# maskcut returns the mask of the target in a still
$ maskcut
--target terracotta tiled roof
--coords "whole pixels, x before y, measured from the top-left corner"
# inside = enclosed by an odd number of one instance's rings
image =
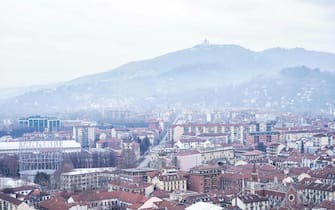
[[[310,170],[309,169],[308,167],[303,167],[299,168],[301,167],[293,168],[295,167],[289,169],[289,175],[298,176],[302,174],[303,173],[305,173]]]
[[[281,180],[285,178],[285,174],[275,167],[270,165],[255,165],[257,170],[256,170],[258,174],[257,176],[261,179],[272,179],[277,176],[277,180]],[[235,166],[228,168],[225,172],[225,174],[239,174],[243,176],[247,177],[246,174],[251,174],[253,170],[254,164],[248,164],[244,165]],[[229,175],[225,175],[227,176],[228,179],[229,177]]]
[[[23,202],[19,200],[8,195],[4,193],[0,192],[0,200],[4,200],[17,206],[18,205],[19,205]]]
[[[135,193],[116,191],[109,192],[105,191],[86,191],[72,196],[73,200],[76,202],[83,202],[87,201],[89,202],[102,200],[115,199],[127,203],[131,205],[138,203],[144,204],[149,198],[139,194]]]
[[[168,198],[169,196],[169,194],[170,192],[158,189],[157,189],[152,193],[152,197],[153,196],[160,198]]]
[[[331,165],[328,165],[324,168],[315,170],[311,170],[307,172],[311,177],[313,177],[323,179],[335,179],[335,167]]]
[[[33,186],[19,186],[21,187],[12,188],[14,192],[23,191],[29,190],[33,190],[39,187]]]
[[[158,175],[159,173],[158,169],[157,171],[152,171],[147,173],[147,177],[148,176],[152,178]]]
[[[141,203],[136,203],[134,204],[133,204],[127,207],[127,209],[131,209],[135,210],[140,208],[143,204]]]
[[[320,209],[321,208],[323,208],[329,210],[327,209],[331,210],[335,209],[335,201],[325,201],[327,200],[323,201],[319,204]]]
[[[240,174],[226,173],[227,174],[222,174],[222,178],[224,179],[228,179],[239,180],[251,178],[251,174],[249,173]]]
[[[314,190],[324,191],[331,192],[335,192],[335,185],[327,184],[315,183],[311,183],[307,185],[304,185],[304,188]]]
[[[159,209],[174,210],[184,210],[185,208],[183,206],[179,205],[176,203],[164,200],[163,201],[157,202],[155,202],[155,204]]]
[[[52,198],[41,202],[40,205],[42,207],[49,210],[67,210],[77,204],[71,204],[67,203],[67,202],[63,197],[59,196],[56,196]]]
[[[257,195],[253,194],[245,194],[247,195],[243,195],[239,196],[239,199],[243,201],[243,203],[252,203],[257,202],[268,201],[268,199],[262,196]]]
[[[119,191],[114,191],[110,192],[104,191],[86,191],[72,196],[72,198],[76,201],[95,201],[109,199],[118,198],[118,197],[120,193]]]
[[[128,203],[134,204],[135,203],[139,203],[137,202],[143,203],[149,199],[148,197],[143,196],[139,194],[126,192],[121,192],[119,195],[118,199],[121,201]]]
[[[257,189],[256,194],[267,197],[279,197],[283,199],[284,199],[286,194],[284,193],[286,192],[282,192],[271,190],[258,190]]]

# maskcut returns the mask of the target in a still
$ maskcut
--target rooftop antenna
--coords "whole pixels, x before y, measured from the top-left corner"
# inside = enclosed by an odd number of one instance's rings
[[[208,39],[204,39],[202,43],[203,46],[208,46],[210,44]]]

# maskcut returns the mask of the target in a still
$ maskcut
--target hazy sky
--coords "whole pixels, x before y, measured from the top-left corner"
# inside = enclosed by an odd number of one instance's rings
[[[149,58],[173,51],[194,46],[206,38],[213,44],[238,44],[253,50],[259,50],[278,46],[287,48],[302,47],[309,49],[322,51],[335,52],[335,1],[331,0],[190,0],[168,0],[164,1],[156,0],[124,0],[118,1],[104,0],[0,0],[0,87],[37,84],[43,84],[73,79],[80,76],[109,70],[127,62]]]

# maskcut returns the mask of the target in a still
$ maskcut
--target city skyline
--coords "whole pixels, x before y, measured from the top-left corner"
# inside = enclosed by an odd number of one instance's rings
[[[1,0],[0,5],[0,175],[0,209],[31,210],[146,210],[216,210],[335,209],[335,44],[335,1],[329,0],[218,0],[124,1],[102,0],[15,1]]]

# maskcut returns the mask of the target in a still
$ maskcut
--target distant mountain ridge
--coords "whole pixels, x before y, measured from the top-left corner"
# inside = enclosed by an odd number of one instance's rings
[[[278,70],[289,67],[304,65],[313,68],[319,68],[325,71],[333,71],[335,68],[334,54],[321,52],[304,50],[303,48],[286,49],[282,48],[273,48],[258,52],[252,51],[237,45],[196,45],[194,47],[170,53],[151,59],[128,63],[110,71],[76,79],[72,82],[80,81],[81,83],[86,77],[90,80],[95,79],[102,79],[107,77],[116,76],[125,78],[129,78],[129,74],[134,77],[139,76],[154,76],[158,74],[174,70],[183,66],[193,66],[197,64],[209,64],[218,66],[222,69],[235,69],[237,68],[241,70],[250,69],[256,69],[259,71],[269,68]]]
[[[274,80],[291,79],[297,82],[282,84],[299,88],[296,83],[302,86],[308,85],[300,82],[303,77],[311,78],[317,75],[324,79],[327,84],[324,88],[332,87],[329,83],[334,82],[333,77],[335,70],[335,54],[307,50],[300,48],[288,49],[274,48],[258,52],[246,49],[237,45],[198,45],[190,48],[170,53],[151,59],[129,63],[107,72],[81,77],[52,88],[36,90],[7,100],[2,102],[0,114],[12,113],[18,115],[24,113],[61,112],[65,110],[69,112],[83,109],[107,107],[126,107],[137,105],[148,107],[154,104],[175,103],[188,103],[185,99],[189,98],[190,103],[195,103],[191,96],[197,100],[208,103],[212,100],[220,102],[214,98],[209,98],[206,96],[218,97],[225,101],[222,105],[230,104],[235,105],[261,106],[263,105],[251,101],[258,101],[257,95],[246,96],[241,93],[246,89],[250,90],[254,87],[260,88],[265,82],[270,90],[273,85],[278,93],[273,95],[283,94],[284,100],[287,94],[294,94],[298,90],[290,89],[284,93],[279,89],[289,87],[277,85]],[[286,107],[272,99],[263,106]],[[327,94],[327,103],[332,103],[333,94]],[[248,97],[257,97],[248,102]],[[240,97],[231,96],[236,94],[244,96]],[[236,92],[229,92],[225,90],[233,90]],[[326,92],[322,88],[320,91]],[[318,107],[313,105],[313,109]],[[297,79],[296,74],[300,75]],[[203,94],[207,94],[204,98]]]

